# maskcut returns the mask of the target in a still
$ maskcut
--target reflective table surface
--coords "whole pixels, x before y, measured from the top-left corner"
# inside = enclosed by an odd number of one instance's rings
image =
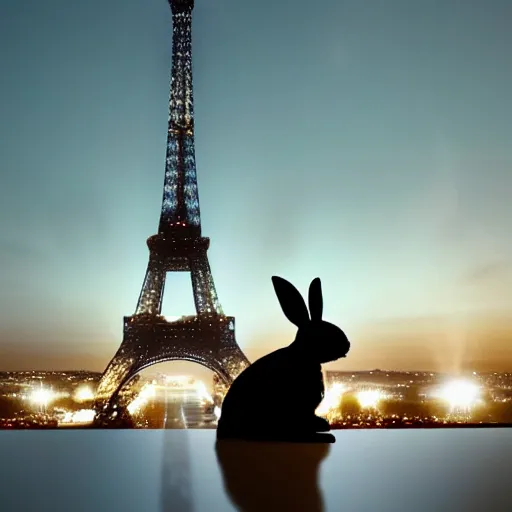
[[[179,512],[304,510],[312,512],[329,511],[512,511],[512,430],[502,429],[454,430],[392,430],[333,431],[338,442],[331,445],[277,445],[228,442],[216,443],[214,430],[140,430],[96,431],[90,430],[0,431],[0,508],[2,512],[39,510],[56,512],[109,511],[175,511]]]

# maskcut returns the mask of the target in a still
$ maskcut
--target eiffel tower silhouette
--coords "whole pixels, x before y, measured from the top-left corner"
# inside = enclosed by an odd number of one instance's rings
[[[172,12],[173,30],[173,52],[165,175],[162,205],[158,233],[148,238],[149,262],[134,316],[124,317],[124,332],[122,344],[102,375],[96,394],[97,417],[116,413],[112,408],[120,392],[141,370],[158,363],[173,360],[185,360],[198,363],[212,370],[228,385],[250,364],[235,340],[235,319],[224,314],[217,295],[207,255],[210,240],[202,235],[195,159],[191,32],[193,0],[169,0]],[[167,272],[190,271],[196,311],[196,315],[173,321],[166,320],[161,314],[162,301]]]

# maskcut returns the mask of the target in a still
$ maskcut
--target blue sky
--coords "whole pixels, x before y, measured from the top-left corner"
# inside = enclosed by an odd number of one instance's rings
[[[509,199],[512,188],[512,79],[510,19],[510,1],[286,1],[196,0],[193,35],[197,170],[204,236],[211,237],[210,262],[224,312],[237,318],[237,340],[251,358],[290,342],[295,332],[281,313],[269,277],[276,274],[289,279],[305,292],[311,279],[320,275],[324,285],[325,317],[344,328],[354,344],[351,356],[340,367],[512,367],[512,205]],[[0,57],[2,61],[0,231],[0,369],[28,367],[87,367],[102,370],[122,340],[122,316],[133,314],[149,256],[144,240],[157,231],[163,181],[171,52],[171,14],[166,0],[113,0],[26,2],[3,1],[0,23]],[[169,276],[162,311],[170,316],[193,312],[192,292],[187,275]]]

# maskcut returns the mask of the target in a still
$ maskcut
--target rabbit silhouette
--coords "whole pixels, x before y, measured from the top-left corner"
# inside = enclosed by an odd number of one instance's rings
[[[273,275],[272,280],[277,297],[285,315],[298,329],[295,339],[289,346],[277,350],[264,356],[245,369],[233,382],[224,398],[217,429],[217,439],[235,439],[259,441],[294,442],[335,442],[334,435],[322,433],[331,430],[325,419],[315,415],[315,411],[325,395],[321,364],[333,361],[346,356],[350,348],[350,343],[342,330],[333,324],[322,320],[323,300],[320,278],[314,278],[309,287],[309,311],[301,294],[289,281]]]

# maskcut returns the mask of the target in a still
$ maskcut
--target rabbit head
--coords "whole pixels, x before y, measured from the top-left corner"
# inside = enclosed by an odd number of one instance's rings
[[[333,324],[322,320],[323,302],[320,278],[316,278],[310,283],[308,300],[309,304],[309,311],[301,294],[289,281],[273,275],[272,280],[278,300],[285,315],[298,329],[295,340],[292,344],[302,349],[307,357],[313,359],[317,362],[322,363],[333,361],[341,357],[345,357],[350,348],[350,343],[342,330]]]

